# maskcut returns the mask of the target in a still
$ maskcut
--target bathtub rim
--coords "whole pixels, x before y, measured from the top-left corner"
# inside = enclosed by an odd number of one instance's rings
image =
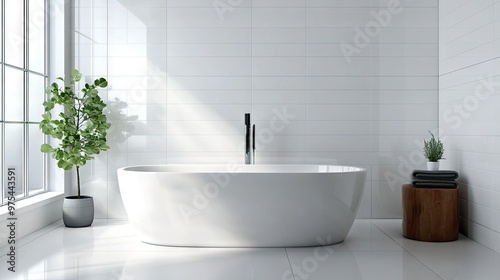
[[[149,165],[137,165],[125,166],[117,169],[117,172],[134,172],[146,174],[151,173],[182,174],[198,174],[219,173],[242,174],[335,174],[358,173],[368,172],[366,168],[348,165],[316,164],[257,164],[253,165],[239,164],[153,164]],[[319,168],[322,167],[327,169],[325,170],[297,170],[291,168],[313,168],[315,167]],[[169,166],[171,168],[190,168],[192,169],[180,170],[168,170]],[[263,168],[267,167],[272,169],[267,170],[258,168],[258,167]],[[251,170],[242,170],[237,168],[249,169]],[[283,168],[278,170],[272,168]],[[328,168],[333,167],[332,171]],[[217,169],[210,169],[215,167]],[[333,170],[336,168],[340,170]]]

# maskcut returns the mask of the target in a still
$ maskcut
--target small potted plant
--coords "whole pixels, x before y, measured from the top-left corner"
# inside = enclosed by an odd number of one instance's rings
[[[437,141],[435,137],[429,130],[429,132],[431,135],[431,139],[428,141],[424,140],[424,148],[423,146],[424,155],[428,160],[427,165],[427,169],[431,171],[439,170],[439,161],[440,159],[444,159],[443,157],[444,149],[443,144],[439,139],[438,137]]]
[[[80,188],[80,167],[84,166],[88,161],[94,159],[93,155],[98,154],[102,151],[106,151],[109,147],[106,142],[107,131],[110,126],[103,111],[106,106],[98,94],[98,88],[107,88],[107,81],[103,78],[96,79],[92,84],[85,84],[80,93],[74,92],[75,84],[79,82],[82,76],[76,69],[71,72],[72,80],[67,84],[62,77],[56,78],[64,83],[62,87],[56,82],[52,83],[46,90],[48,98],[43,104],[45,111],[39,127],[43,133],[59,140],[58,146],[53,147],[49,144],[42,144],[41,151],[45,153],[50,153],[57,162],[58,167],[64,170],[71,170],[75,165],[78,195],[66,197],[63,203],[63,222],[68,227],[83,227],[92,225],[94,215],[94,205],[92,196],[81,195]],[[62,110],[55,119],[51,113],[54,109]]]

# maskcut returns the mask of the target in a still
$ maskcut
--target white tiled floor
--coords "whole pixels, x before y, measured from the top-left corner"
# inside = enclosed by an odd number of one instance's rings
[[[252,249],[192,248],[166,247],[145,244],[139,241],[127,221],[121,220],[96,220],[92,227],[77,229],[65,228],[60,221],[19,240],[20,246],[17,252],[17,271],[14,273],[7,270],[6,249],[0,250],[0,279],[59,279],[126,280],[171,279],[188,280],[192,279],[237,280],[270,279],[276,280],[329,279],[378,279],[432,280],[436,279],[459,280],[500,279],[500,255],[489,249],[463,236],[457,241],[444,243],[431,243],[414,241],[403,238],[401,234],[401,220],[357,220],[344,243],[326,247]]]

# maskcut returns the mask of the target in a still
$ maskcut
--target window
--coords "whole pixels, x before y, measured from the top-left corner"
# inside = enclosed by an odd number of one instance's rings
[[[15,195],[17,200],[45,192],[47,188],[46,168],[47,164],[47,156],[40,152],[40,146],[46,139],[38,128],[43,110],[42,104],[45,97],[44,90],[47,84],[48,73],[47,64],[47,21],[47,0],[0,0],[0,54],[0,75],[1,79],[0,96],[0,173],[2,184],[0,205],[5,204],[8,196],[8,182],[15,181]]]

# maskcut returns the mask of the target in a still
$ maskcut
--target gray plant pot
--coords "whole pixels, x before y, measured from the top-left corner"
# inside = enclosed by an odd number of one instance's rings
[[[77,196],[69,196],[64,199],[63,206],[63,221],[66,227],[86,227],[91,225],[93,221],[94,217],[94,206],[93,197],[89,196],[80,196],[80,198]]]

